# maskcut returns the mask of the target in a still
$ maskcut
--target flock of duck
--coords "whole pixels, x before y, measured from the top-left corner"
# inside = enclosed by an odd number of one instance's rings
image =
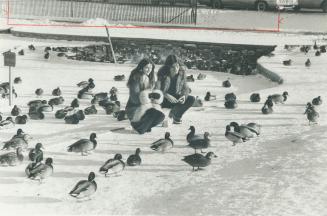
[[[92,90],[95,86],[94,80],[91,78],[86,81],[82,81],[76,84],[80,89],[77,94],[77,98],[72,101],[71,105],[56,111],[55,116],[58,119],[64,119],[67,124],[76,124],[81,120],[85,119],[85,115],[97,114],[96,104],[103,107],[107,114],[113,114],[116,118],[118,114],[124,115],[124,111],[120,109],[120,103],[117,97],[118,88],[112,87],[109,92],[102,92],[94,94]],[[192,167],[193,172],[199,170],[211,164],[211,159],[217,157],[214,152],[204,152],[204,150],[210,147],[210,133],[196,134],[194,125],[189,127],[190,132],[186,136],[186,141],[189,147],[194,149],[194,154],[184,156],[183,161]],[[54,171],[53,164],[53,158],[47,157],[43,163],[43,147],[42,143],[37,143],[34,148],[30,149],[28,156],[29,163],[25,169],[26,176],[31,179],[41,182],[52,175]],[[18,129],[16,134],[9,140],[4,142],[2,150],[14,150],[14,152],[7,152],[0,155],[0,165],[5,166],[15,166],[21,164],[24,160],[24,156],[23,151],[28,150],[28,142],[32,137],[25,133],[22,129]],[[226,126],[225,133],[225,138],[231,142],[233,146],[239,143],[246,142],[251,139],[260,135],[261,131],[261,125],[254,122],[243,124],[239,124],[236,122],[231,122]],[[134,153],[128,157],[125,164],[121,154],[117,153],[114,157],[105,161],[99,169],[99,173],[103,174],[105,177],[109,176],[116,175],[124,170],[126,166],[138,166],[142,164],[141,153],[141,149],[137,148]],[[50,112],[54,111],[54,106],[62,104],[65,102],[59,87],[52,90],[53,97],[49,101],[43,100],[32,100],[27,104],[29,108],[28,115],[30,119],[44,119],[44,112]],[[97,189],[94,172],[90,172],[87,180],[82,180],[77,183],[69,193],[73,197],[80,199],[89,198]],[[97,147],[97,135],[93,131],[88,139],[81,139],[67,146],[67,152],[81,153],[81,155],[86,156]],[[15,126],[15,124],[26,124],[28,119],[27,115],[21,115],[22,111],[16,104],[11,111],[11,115],[16,117],[14,122],[11,116],[3,120],[0,114],[0,129],[9,128]],[[274,104],[284,104],[287,100],[288,92],[286,91],[281,94],[277,94],[269,95],[261,110],[263,114],[269,114],[273,113]],[[165,132],[164,137],[153,142],[150,147],[152,150],[164,153],[174,147],[174,142],[170,136],[170,132]],[[320,96],[307,103],[305,111],[309,123],[317,123],[319,115],[314,106],[322,105],[322,100]],[[228,110],[237,108],[237,96],[233,93],[229,93],[225,95],[225,106]],[[91,106],[79,111],[79,100],[83,99],[91,99]],[[259,93],[253,93],[250,97],[250,101],[255,103],[260,102],[261,98]],[[206,101],[216,100],[216,96],[207,91],[204,100]],[[114,81],[121,81],[125,80],[125,75],[119,75],[114,77]],[[222,86],[227,88],[231,87],[230,79],[223,81]],[[41,97],[44,91],[39,88],[35,90],[36,97]],[[205,75],[198,74],[197,80],[206,79]],[[4,91],[8,91],[6,84],[0,84],[0,86]],[[15,79],[17,84],[22,82],[21,77]],[[187,79],[193,82],[193,76]],[[123,120],[127,117],[122,117],[117,120]],[[195,102],[203,100],[200,99]]]

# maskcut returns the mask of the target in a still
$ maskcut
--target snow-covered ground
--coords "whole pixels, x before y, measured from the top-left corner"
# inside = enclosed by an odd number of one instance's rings
[[[313,40],[323,38],[319,36],[298,36],[263,34],[248,33],[244,34],[218,33],[194,34],[187,31],[173,34],[156,32],[156,37],[181,38],[185,39],[185,35],[194,40],[201,40],[269,44],[278,44],[274,57],[264,57],[259,60],[265,67],[280,74],[284,79],[284,84],[278,86],[259,75],[243,77],[222,73],[206,72],[207,79],[191,83],[192,94],[203,97],[208,90],[217,95],[217,101],[206,102],[202,108],[193,108],[184,116],[182,125],[171,125],[167,128],[157,127],[150,133],[143,135],[132,133],[127,121],[119,122],[104,112],[99,106],[97,115],[89,116],[77,125],[66,125],[63,120],[54,119],[54,112],[47,113],[44,120],[31,120],[25,125],[1,131],[0,141],[7,141],[20,127],[34,138],[28,147],[33,147],[38,141],[45,145],[44,156],[54,158],[54,175],[41,184],[26,178],[24,171],[28,161],[17,167],[0,167],[0,209],[7,214],[50,214],[157,215],[290,215],[327,215],[325,205],[327,201],[326,187],[327,168],[326,125],[326,102],[317,108],[320,114],[319,125],[309,126],[303,111],[307,102],[320,95],[323,99],[327,98],[326,87],[327,75],[325,71],[327,64],[327,54],[315,58],[313,50],[306,55],[299,52],[299,47],[292,50],[282,50],[283,44],[313,44]],[[49,61],[43,58],[44,46],[83,44],[87,42],[38,40],[0,35],[0,50],[4,51],[10,48],[25,49],[25,56],[18,56],[17,66],[13,70],[14,77],[20,76],[23,82],[14,86],[19,96],[14,102],[27,113],[27,102],[36,98],[34,92],[36,88],[43,88],[45,93],[42,99],[51,99],[51,91],[58,86],[62,89],[65,103],[56,110],[70,104],[79,89],[75,84],[92,76],[96,85],[94,92],[108,91],[113,85],[119,89],[118,97],[124,106],[128,97],[126,83],[113,81],[114,75],[123,74],[127,75],[135,65],[115,65],[111,64],[71,61],[51,55]],[[219,155],[205,171],[192,172],[190,167],[181,160],[183,156],[194,153],[187,145],[185,138],[190,125],[194,125],[199,134],[209,130],[213,146],[208,149]],[[143,164],[139,167],[127,167],[120,176],[105,178],[98,173],[99,167],[116,153],[121,153],[125,160],[137,147],[141,147]],[[234,120],[240,123],[255,122],[263,125],[262,135],[247,142],[234,146],[224,137],[225,126]],[[78,180],[85,179],[90,171],[95,171],[98,190],[91,201],[78,202],[67,195]],[[270,94],[286,91],[290,94],[285,104],[276,106],[272,115],[261,115],[262,102],[252,104],[249,99],[251,93],[259,92],[263,100]],[[91,132],[97,132],[98,147],[89,157],[67,152],[66,147],[81,138],[88,138]],[[166,131],[170,132],[176,146],[165,154],[153,152],[149,147],[152,142],[163,136]],[[233,111],[224,108],[224,94],[232,92],[237,94],[239,107]],[[11,108],[7,100],[1,99],[0,105],[3,116],[9,116]],[[7,70],[1,61],[0,81],[8,81]],[[145,35],[136,29],[129,31],[124,29],[117,35]],[[231,78],[232,88],[228,89],[221,87],[221,82],[227,78]],[[294,63],[288,67],[282,65],[282,60],[292,59]],[[32,42],[37,48],[36,52],[29,51],[25,48]],[[308,69],[303,64],[309,56],[313,65]],[[53,33],[68,33],[65,28],[54,28]],[[90,105],[90,100],[82,100],[80,107],[84,108]],[[123,126],[127,129],[113,132],[111,130]],[[196,75],[200,71],[188,71]],[[92,34],[98,34],[95,29]]]

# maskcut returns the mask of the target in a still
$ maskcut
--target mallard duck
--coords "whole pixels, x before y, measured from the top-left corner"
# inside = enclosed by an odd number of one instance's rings
[[[193,107],[203,107],[203,102],[197,95],[192,106]]]
[[[195,80],[193,75],[190,75],[186,77],[186,81],[189,82],[194,82]]]
[[[75,115],[77,116],[79,120],[84,120],[85,119],[85,115],[83,110],[79,110],[77,111],[76,111]]]
[[[212,94],[208,91],[205,96],[204,99],[206,101],[216,100],[216,95],[210,95]]]
[[[79,117],[75,114],[71,115],[66,115],[64,118],[66,124],[78,124],[80,120],[79,121]]]
[[[229,77],[228,79],[222,82],[222,86],[226,88],[232,87],[231,86],[231,82],[229,81]]]
[[[316,124],[318,123],[319,113],[315,110],[314,106],[310,103],[307,103],[307,106],[304,114],[308,115],[307,116],[308,121],[309,119],[309,126],[311,123]]]
[[[27,119],[27,115],[23,115],[21,116],[17,116],[15,119],[15,124],[26,124],[28,117]]]
[[[237,145],[236,144],[236,143],[240,143],[245,141],[247,139],[241,134],[236,132],[232,132],[230,127],[228,124],[226,127],[225,136],[227,139],[233,142],[233,146]]]
[[[79,102],[77,98],[75,98],[71,103],[71,107],[76,108],[80,107],[79,106]]]
[[[261,132],[261,127],[263,127],[259,124],[255,123],[252,123],[252,122],[245,125],[254,133],[258,136],[259,136]]]
[[[129,156],[127,160],[127,164],[130,166],[135,166],[140,165],[142,161],[140,156],[140,152],[141,152],[140,148],[137,148],[135,152],[135,154]]]
[[[193,167],[193,170],[194,171],[200,170],[200,167],[205,167],[211,164],[211,158],[216,157],[214,158],[218,157],[212,152],[209,152],[205,155],[207,156],[204,156],[201,154],[196,153],[191,155],[186,156],[181,160]],[[194,169],[196,166],[197,168],[197,170]]]
[[[195,154],[196,152],[196,150],[199,149],[201,150],[201,153],[203,153],[202,149],[208,148],[210,145],[209,133],[207,132],[205,132],[203,138],[195,139],[194,138],[190,140],[189,145],[189,146],[195,150]]]
[[[273,101],[276,105],[277,103],[281,103],[283,104],[287,99],[287,98],[289,95],[287,91],[284,91],[282,95],[278,94],[275,94],[271,95],[272,102]]]
[[[116,154],[113,159],[110,159],[105,162],[105,163],[99,170],[100,173],[105,174],[105,177],[108,177],[106,176],[116,174],[123,171],[125,167],[125,163],[122,160],[122,155],[120,154]]]
[[[119,101],[115,101],[115,102],[108,103],[104,108],[106,112],[106,114],[108,114],[109,115],[114,113],[120,111],[120,103]]]
[[[32,44],[28,46],[29,50],[30,50],[34,51],[35,49],[34,45]]]
[[[13,128],[15,125],[14,121],[13,121],[12,117],[8,117],[4,120],[0,121],[0,129],[6,129]]]
[[[13,116],[17,116],[21,114],[22,110],[21,112],[21,109],[16,105],[15,104],[11,111],[11,115]]]
[[[95,106],[96,105],[91,105],[91,106],[84,109],[85,116],[86,115],[97,114],[97,110]]]
[[[321,51],[318,50],[315,52],[315,56],[320,56],[321,55]]]
[[[92,97],[96,98],[94,99],[99,101],[104,100],[108,100],[109,99],[108,94],[107,92],[102,92],[94,94],[94,96]]]
[[[323,104],[322,103],[322,101],[321,96],[319,96],[317,97],[312,100],[312,104],[316,106]]]
[[[114,75],[114,80],[117,81],[124,81],[125,79],[125,75],[116,75],[115,77]]]
[[[50,177],[53,173],[53,167],[52,162],[53,164],[53,159],[51,158],[47,158],[44,165],[42,163],[29,170],[29,173],[28,178],[35,180],[39,180],[40,183],[42,183],[42,179],[43,180],[48,177]]]
[[[88,180],[82,180],[78,182],[75,186],[69,193],[69,195],[75,198],[79,199],[88,198],[95,193],[97,189],[97,185],[95,181],[94,182],[95,177],[95,173],[94,172],[90,172],[88,178]]]
[[[45,100],[33,100],[29,102],[28,105],[30,107],[36,107],[37,108],[41,106],[42,105],[48,104],[47,103],[47,101]]]
[[[78,99],[89,99],[94,98],[94,96],[92,92],[89,92],[89,87],[84,87],[86,88],[81,89],[78,93],[77,95]]]
[[[263,114],[269,114],[273,113],[273,108],[269,106],[265,105],[264,105],[261,110]]]
[[[311,66],[311,62],[309,58],[308,58],[306,62],[305,61],[305,65],[306,67],[310,67]]]
[[[195,132],[195,128],[194,126],[190,126],[190,127],[191,128],[187,129],[191,131],[187,134],[186,139],[189,144],[191,140],[196,139],[203,139],[203,135],[196,135]]]
[[[49,59],[50,55],[50,54],[47,50],[46,53],[44,55],[44,59]]]
[[[18,52],[18,56],[19,55],[23,56],[24,54],[24,50],[22,49]]]
[[[167,148],[172,148],[174,144],[175,143],[171,140],[170,135],[170,134],[171,133],[167,132],[166,131],[164,139],[160,139],[152,143],[150,147],[151,149],[157,151],[161,151],[163,153],[167,150],[169,149]]]
[[[83,155],[87,155],[89,151],[93,150],[96,148],[97,144],[96,137],[96,133],[91,133],[89,139],[81,139],[69,146],[68,147],[67,151],[69,152],[73,152],[80,153]]]
[[[43,111],[42,113],[38,108],[39,107],[30,107],[28,115],[29,115],[30,119],[36,120],[40,120],[44,119],[45,115],[44,117]]]
[[[198,80],[204,80],[206,77],[206,75],[201,73],[199,73],[197,77]]]
[[[227,93],[225,96],[225,101],[236,101],[237,98],[235,94],[233,92],[231,93]]]
[[[39,88],[35,90],[35,94],[38,96],[39,96],[43,95],[44,91],[42,88]]]
[[[38,107],[37,112],[41,113],[44,112],[52,112],[53,110],[53,105],[49,105],[45,104],[46,105],[42,105]]]
[[[283,61],[283,65],[288,66],[290,66],[292,64],[292,60],[290,58],[289,60],[285,60]]]
[[[229,101],[225,101],[224,106],[226,107],[224,108],[230,109],[234,109],[238,107],[238,105],[236,101],[235,100],[231,100]]]
[[[30,150],[29,155],[28,153],[29,160],[34,161],[36,161],[36,158],[38,158],[40,162],[41,161],[43,160],[43,151],[40,149],[44,147],[43,146],[42,143],[37,143],[35,146],[35,148]]]
[[[8,141],[4,142],[4,145],[2,149],[7,149],[7,150],[11,149],[15,149],[19,147],[25,149],[29,148],[28,147],[28,141],[32,138],[27,134],[25,134],[21,137],[15,137],[11,139]]]
[[[258,93],[253,93],[252,95],[251,93],[250,100],[252,102],[260,102],[261,98],[260,99],[260,94]]]
[[[53,98],[49,100],[48,104],[51,106],[63,104],[64,103],[64,99],[61,95],[60,97]]]
[[[240,133],[245,139],[249,139],[254,137],[255,132],[254,132],[246,125],[240,125],[236,122],[230,122],[232,123],[228,124],[234,128],[234,132]]]
[[[22,83],[22,81],[21,77],[16,77],[14,80],[14,84],[18,84]]]
[[[25,134],[25,132],[20,128],[18,129],[17,129],[16,133],[12,138],[12,139],[15,138],[23,138]]]
[[[20,147],[16,149],[16,152],[12,152],[6,153],[2,155],[0,155],[0,165],[3,166],[15,166],[21,164],[24,158],[24,157],[22,153],[22,147],[21,149]]]
[[[59,109],[61,110],[57,110],[55,114],[55,118],[60,119],[64,119],[68,112],[68,111],[64,109]]]
[[[60,88],[58,87],[56,88],[52,91],[52,95],[55,96],[61,96],[62,92]]]

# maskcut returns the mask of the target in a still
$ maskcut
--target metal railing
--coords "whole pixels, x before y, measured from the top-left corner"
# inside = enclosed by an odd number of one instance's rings
[[[196,24],[196,6],[191,5],[194,0],[183,0],[184,2],[178,0],[178,5],[173,5],[176,0],[166,0],[162,1],[156,0],[87,0],[16,0],[14,1],[10,1],[10,18],[44,18],[52,20],[78,20],[83,21],[89,19],[101,18],[109,21],[118,22],[128,22],[135,23],[142,22],[183,24]]]

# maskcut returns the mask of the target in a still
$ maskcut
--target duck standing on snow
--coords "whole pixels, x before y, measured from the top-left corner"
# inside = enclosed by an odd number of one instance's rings
[[[166,131],[165,136],[163,139],[160,139],[152,143],[150,147],[151,149],[157,151],[161,151],[163,153],[170,148],[173,148],[174,144],[174,143],[170,137],[170,133]]]
[[[207,156],[204,156],[201,154],[196,153],[191,155],[185,156],[183,157],[185,158],[181,160],[192,166],[193,170],[194,171],[200,170],[200,167],[206,167],[211,164],[211,158],[216,157],[214,158],[218,157],[212,152],[209,152],[205,155]],[[193,168],[197,167],[197,170],[196,170]]]
[[[278,94],[275,94],[271,95],[271,99],[275,104],[280,103],[284,104],[284,103],[287,99],[287,98],[289,95],[287,91],[284,91],[282,95]]]
[[[255,132],[253,132],[253,130],[246,125],[240,125],[236,122],[230,122],[232,123],[228,124],[234,128],[234,132],[240,133],[245,139],[249,139],[254,137]]]
[[[17,129],[16,133],[12,138],[12,139],[15,138],[23,138],[25,134],[23,130],[20,128],[18,129]]]
[[[53,173],[53,167],[52,162],[53,164],[53,159],[51,158],[47,158],[44,165],[42,163],[29,170],[29,173],[28,178],[35,180],[39,180],[40,183],[42,183],[42,179],[43,180],[48,177],[50,177]]]
[[[222,82],[222,86],[226,88],[232,87],[231,86],[231,82],[229,81],[229,77],[228,79]]]
[[[11,149],[15,149],[19,147],[25,149],[29,148],[28,147],[28,140],[32,138],[27,134],[25,134],[21,137],[14,137],[8,141],[4,142],[4,145],[2,149],[7,149],[7,150]]]
[[[55,88],[52,92],[52,95],[55,96],[61,96],[62,94],[62,92],[60,88],[59,87]]]
[[[323,104],[322,103],[322,101],[321,96],[319,96],[317,97],[312,100],[312,104],[316,106]]]
[[[308,121],[309,119],[309,126],[311,123],[316,124],[318,123],[319,113],[315,110],[314,106],[310,103],[307,103],[306,109],[304,114],[308,115],[307,116]]]
[[[39,107],[30,107],[29,112],[28,114],[31,119],[36,120],[40,120],[44,119],[45,115],[37,108]]]
[[[114,80],[117,81],[124,81],[125,79],[125,75],[116,75],[115,77],[114,75]]]
[[[67,151],[70,152],[80,153],[83,155],[87,155],[89,151],[93,150],[96,148],[97,144],[96,137],[96,133],[91,133],[89,139],[81,139],[69,146],[68,147]]]
[[[227,93],[225,96],[225,101],[236,101],[237,98],[235,94],[233,92],[231,93]]]
[[[84,109],[85,116],[86,115],[97,114],[97,110],[95,106],[96,105],[91,105],[91,106]]]
[[[191,131],[187,134],[186,139],[189,144],[191,141],[191,140],[202,139],[203,137],[203,135],[196,135],[195,132],[195,128],[194,126],[190,126],[189,130]]]
[[[0,121],[0,129],[6,129],[13,128],[15,125],[14,121],[13,121],[12,117],[8,117],[4,120]]]
[[[130,166],[136,166],[140,165],[142,161],[140,156],[140,152],[141,152],[140,148],[137,148],[135,152],[135,154],[129,156],[127,160],[127,165]]]
[[[204,80],[206,77],[206,75],[201,73],[199,75],[198,73],[197,79],[200,80]]]
[[[254,133],[258,136],[259,136],[261,132],[261,127],[263,127],[259,124],[251,122],[251,123],[246,124],[247,127]]]
[[[193,76],[194,75],[190,75],[186,77],[186,81],[189,82],[194,82],[195,80]]]
[[[23,115],[21,116],[17,116],[15,119],[15,123],[18,124],[26,124],[28,117],[27,119],[27,115]]]
[[[306,68],[307,67],[310,67],[311,66],[311,62],[309,58],[308,58],[305,63]]]
[[[258,93],[253,93],[252,95],[251,93],[250,100],[252,102],[260,102],[261,98],[260,99],[260,94]]]
[[[245,142],[246,140],[246,138],[241,134],[237,132],[232,132],[230,127],[228,124],[226,127],[225,136],[227,139],[233,142],[233,146],[237,145],[235,144],[238,143]]]
[[[15,104],[11,111],[11,115],[13,116],[17,116],[21,114],[21,109],[16,105]]]
[[[16,152],[12,152],[6,153],[2,155],[0,155],[0,165],[3,166],[15,166],[21,164],[24,158],[24,157],[22,153],[22,147],[21,149],[20,147],[16,149]]]
[[[64,99],[61,95],[60,97],[56,97],[49,100],[48,104],[51,106],[63,104],[64,103]]]
[[[29,50],[30,50],[34,51],[35,49],[34,45],[32,44],[28,46]]]
[[[125,163],[122,160],[122,155],[120,154],[116,154],[113,159],[110,159],[105,162],[105,163],[99,170],[100,173],[105,174],[105,177],[108,177],[106,176],[116,174],[123,171],[125,167]]]
[[[321,53],[318,49],[315,53],[315,56],[320,56],[321,54]]]
[[[39,88],[35,90],[35,94],[38,96],[42,96],[42,95],[44,92],[42,88]]]
[[[79,102],[77,98],[75,98],[71,103],[71,107],[76,108],[80,107],[79,106]]]
[[[64,118],[66,124],[78,124],[80,120],[78,116],[75,114],[71,115],[66,115]]]
[[[30,150],[29,155],[28,153],[29,160],[34,161],[36,161],[37,157],[39,161],[42,161],[43,159],[43,151],[40,149],[44,147],[43,146],[42,143],[37,143],[35,146],[35,148]]]
[[[21,77],[16,77],[14,80],[14,84],[18,84],[22,83],[22,81]]]
[[[203,138],[199,139],[191,139],[189,143],[189,146],[195,150],[195,154],[197,149],[200,149],[202,154],[203,153],[205,153],[201,150],[203,149],[205,149],[209,147],[210,146],[210,142],[209,135],[211,135],[207,132],[205,132]]]
[[[44,55],[44,59],[49,59],[50,55],[50,54],[47,50]]]
[[[94,182],[95,177],[95,173],[94,172],[90,172],[88,178],[88,180],[82,180],[77,183],[74,188],[70,191],[69,195],[75,198],[79,199],[88,198],[95,193],[97,189],[97,185],[95,181]]]
[[[285,60],[283,61],[283,65],[288,66],[290,66],[292,64],[292,60],[290,58],[289,60]]]
[[[205,96],[204,99],[206,101],[216,100],[216,95],[210,95],[212,94],[208,91]]]
[[[93,82],[95,81],[91,78],[89,78],[88,81],[82,81],[77,84],[77,86],[83,88],[87,87],[90,83],[91,83],[95,84]]]

